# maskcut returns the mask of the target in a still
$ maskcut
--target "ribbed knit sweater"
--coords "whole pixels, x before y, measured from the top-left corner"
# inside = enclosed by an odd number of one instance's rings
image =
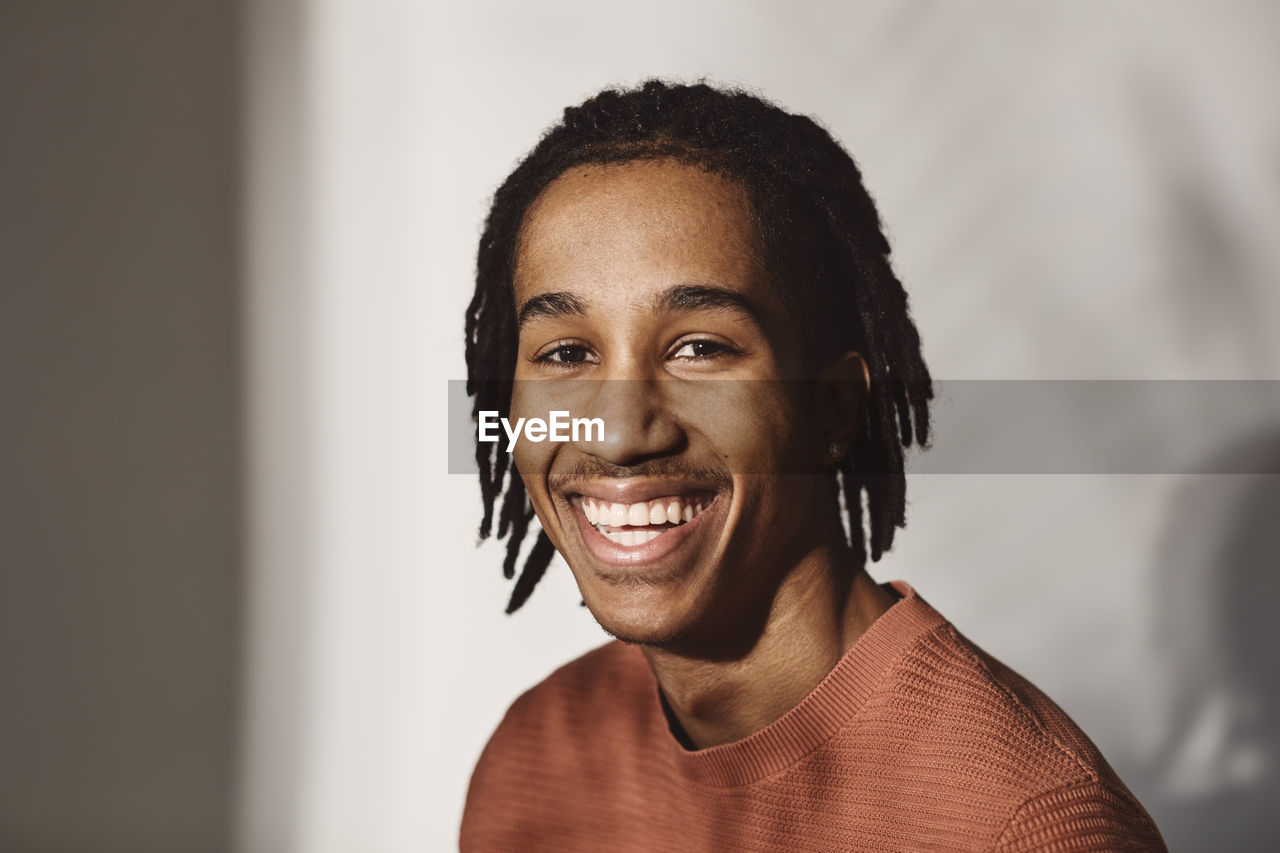
[[[903,597],[876,621],[802,702],[771,725],[737,742],[690,752],[673,737],[654,676],[639,648],[613,641],[562,668],[515,701],[484,751],[471,780],[461,831],[462,850],[652,851],[1165,850],[1150,817],[1068,716],[1031,684],[966,640],[906,584],[893,584]]]

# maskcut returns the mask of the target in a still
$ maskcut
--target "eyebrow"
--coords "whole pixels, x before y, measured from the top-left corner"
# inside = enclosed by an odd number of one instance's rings
[[[582,316],[586,314],[585,302],[575,294],[561,291],[542,294],[527,301],[520,309],[517,320],[518,328],[522,328],[530,321],[537,318],[561,318],[571,316]]]
[[[761,318],[752,302],[738,291],[716,285],[698,284],[686,284],[671,287],[659,294],[655,299],[652,307],[655,312],[692,312],[702,310],[729,310],[743,315],[757,324]],[[530,299],[520,308],[517,320],[518,328],[522,328],[529,322],[535,319],[546,318],[551,319],[586,315],[586,302],[573,292],[558,291],[542,294]]]
[[[742,315],[759,324],[760,317],[753,303],[739,291],[715,285],[698,284],[696,285],[678,285],[668,289],[658,296],[654,306],[655,310],[664,310],[672,312],[690,312],[702,310],[729,310]]]

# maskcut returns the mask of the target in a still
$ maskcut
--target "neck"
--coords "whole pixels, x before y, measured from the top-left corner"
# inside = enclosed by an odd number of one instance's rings
[[[847,548],[828,546],[807,554],[783,581],[758,640],[745,653],[731,659],[709,658],[671,648],[647,646],[643,649],[665,699],[689,742],[698,749],[739,740],[774,722],[806,697],[866,630],[894,601],[857,565]]]

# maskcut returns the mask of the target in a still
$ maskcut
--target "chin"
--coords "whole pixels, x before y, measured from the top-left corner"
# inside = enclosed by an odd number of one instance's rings
[[[682,607],[674,602],[661,600],[669,598],[653,589],[614,588],[595,595],[584,595],[586,606],[603,630],[614,638],[630,644],[657,646],[665,646],[677,643],[689,635],[692,620]]]
[[[616,624],[597,619],[598,623],[606,633],[618,640],[628,644],[658,647],[667,647],[677,645],[686,639],[687,633],[677,628],[671,629],[664,629],[651,626],[635,626],[628,624]]]

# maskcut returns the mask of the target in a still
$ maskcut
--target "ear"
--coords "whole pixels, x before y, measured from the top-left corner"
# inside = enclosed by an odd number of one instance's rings
[[[819,372],[817,394],[819,426],[824,443],[819,450],[825,465],[835,465],[848,454],[865,418],[870,387],[869,368],[859,353],[851,351],[837,356]]]

